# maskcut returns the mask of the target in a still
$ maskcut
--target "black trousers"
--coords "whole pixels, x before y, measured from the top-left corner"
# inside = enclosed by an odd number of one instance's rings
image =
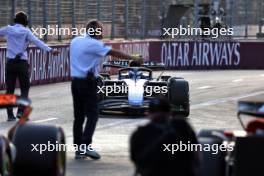
[[[71,87],[72,91],[73,101],[74,113],[73,134],[74,140],[73,142],[79,146],[82,144],[86,144],[87,146],[92,143],[92,139],[96,126],[98,119],[97,90],[96,92],[97,85],[97,81],[94,79],[89,80],[76,78],[73,78]],[[83,129],[83,126],[84,122],[86,117],[86,123]]]
[[[29,65],[27,61],[26,60],[16,59],[11,59],[7,61],[6,67],[5,78],[7,90],[6,91],[7,94],[14,94],[15,89],[16,85],[16,80],[18,79],[19,81],[21,93],[22,98],[23,97],[28,98],[29,91],[30,87]],[[13,115],[13,108],[8,108],[7,110],[8,116]],[[23,109],[19,108],[18,109],[18,115],[20,115],[23,113]]]

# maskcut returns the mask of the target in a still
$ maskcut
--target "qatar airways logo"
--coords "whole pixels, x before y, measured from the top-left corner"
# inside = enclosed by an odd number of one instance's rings
[[[199,42],[190,43],[188,42],[171,42],[167,43],[163,43],[161,51],[161,61],[168,66],[182,66],[186,67],[191,66],[223,66],[232,67],[239,66],[241,60],[240,57],[240,43],[214,42],[207,42],[209,43]]]

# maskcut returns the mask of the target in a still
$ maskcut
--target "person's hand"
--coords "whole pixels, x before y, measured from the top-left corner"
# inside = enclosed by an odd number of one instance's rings
[[[51,49],[51,54],[55,56],[59,55],[60,53],[61,52],[55,49],[53,49],[52,51]]]

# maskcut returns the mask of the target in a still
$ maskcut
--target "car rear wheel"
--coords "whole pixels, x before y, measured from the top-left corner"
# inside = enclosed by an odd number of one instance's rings
[[[197,138],[198,138],[198,142],[203,145],[210,146],[211,150],[207,151],[203,150],[201,153],[201,175],[206,176],[224,176],[225,174],[226,164],[225,162],[226,152],[222,151],[221,150],[216,152],[216,149],[214,152],[213,150],[215,146],[221,146],[223,143],[223,138],[221,137],[224,133],[224,131],[222,130],[217,130],[211,129],[213,130],[208,129],[210,130],[202,130],[198,133]]]
[[[3,176],[12,176],[12,162],[11,157],[9,152],[9,148],[7,140],[3,137],[0,136],[0,175]]]
[[[176,78],[174,77],[169,79],[168,88],[168,97],[170,102],[172,106],[173,111],[177,114],[175,115],[183,115],[184,117],[188,117],[190,112],[189,92],[189,85],[187,81],[181,78]]]
[[[100,90],[100,88],[102,88],[104,84],[103,81],[103,80],[100,76],[97,80],[97,100],[99,103],[105,99],[104,92],[103,94]]]
[[[14,164],[15,176],[25,175],[30,176],[36,175],[41,176],[47,175],[52,176],[65,176],[66,160],[66,152],[65,137],[63,132],[61,128],[56,127],[52,126],[36,125],[30,124],[26,124],[19,127],[18,128],[13,138],[13,142],[17,150],[17,156]],[[35,146],[36,148],[32,147]]]

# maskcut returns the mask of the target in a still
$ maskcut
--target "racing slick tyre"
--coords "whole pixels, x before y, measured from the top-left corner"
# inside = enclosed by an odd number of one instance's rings
[[[99,88],[99,87],[102,88],[104,84],[103,82],[103,78],[99,77],[97,79],[97,101],[100,103],[103,99],[104,101],[105,96],[104,93],[101,92]]]
[[[168,98],[170,102],[173,106],[177,108],[177,113],[179,109],[181,112],[180,114],[184,116],[184,117],[188,117],[190,112],[189,92],[189,85],[187,81],[181,78],[177,78],[173,77],[169,79],[168,84]]]
[[[16,131],[12,140],[15,146],[17,151],[17,155],[14,164],[14,175],[17,176],[25,175],[26,176],[45,176],[65,176],[66,160],[66,152],[65,137],[63,132],[61,128],[56,127],[52,126],[36,125],[30,124],[25,124],[18,127]]]
[[[201,130],[198,134],[198,139],[199,143],[203,145],[209,146],[212,150],[208,151],[202,150],[201,175],[206,176],[225,176],[225,167],[226,169],[225,160],[226,152],[222,151],[217,151],[217,153],[213,153],[213,149],[215,146],[219,146],[223,143],[223,139],[221,138],[221,134],[223,134],[223,130]]]
[[[11,153],[9,145],[9,143],[6,138],[5,138],[1,136],[0,137],[0,175],[3,176],[11,176],[13,175],[12,170],[12,164]]]

